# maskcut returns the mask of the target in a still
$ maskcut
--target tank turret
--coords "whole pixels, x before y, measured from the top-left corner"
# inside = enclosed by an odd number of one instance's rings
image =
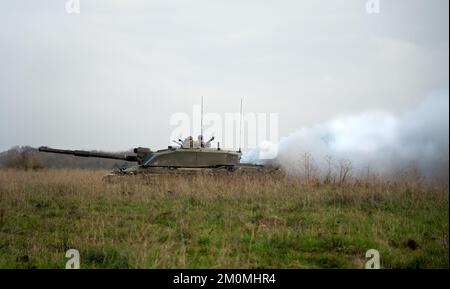
[[[154,167],[161,167],[174,169],[181,168],[221,168],[219,167],[231,168],[239,164],[241,153],[230,150],[223,150],[219,148],[211,148],[211,142],[214,138],[213,136],[208,142],[203,142],[203,138],[200,134],[196,141],[191,135],[182,141],[176,142],[180,146],[176,147],[170,146],[166,149],[159,150],[153,153],[149,148],[139,147],[134,149],[132,154],[119,154],[78,150],[55,149],[47,147],[40,147],[39,151],[44,152],[71,155],[79,157],[93,157],[122,160],[132,162],[136,162],[139,166],[147,168]]]

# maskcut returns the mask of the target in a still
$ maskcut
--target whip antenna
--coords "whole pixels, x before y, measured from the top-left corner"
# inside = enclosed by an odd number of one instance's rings
[[[239,152],[241,152],[242,138],[242,128],[243,112],[243,101],[241,97],[240,108],[240,120],[239,137]]]
[[[203,147],[203,95],[201,98],[201,129],[200,127],[201,131],[200,135],[201,139],[200,142],[201,140],[200,146]]]

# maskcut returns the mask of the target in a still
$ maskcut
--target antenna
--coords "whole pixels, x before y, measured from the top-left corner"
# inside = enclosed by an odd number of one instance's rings
[[[240,108],[240,120],[239,137],[239,152],[241,152],[242,136],[242,128],[243,112],[243,101],[241,97]]]
[[[201,140],[200,147],[203,147],[203,95],[201,98],[201,129],[200,127],[201,131],[200,136],[201,136]]]

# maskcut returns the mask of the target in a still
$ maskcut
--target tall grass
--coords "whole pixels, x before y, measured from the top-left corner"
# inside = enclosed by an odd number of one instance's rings
[[[448,217],[448,185],[425,185],[418,179],[407,178],[388,181],[374,177],[346,182],[330,183],[308,179],[283,176],[190,176],[126,177],[110,182],[103,181],[104,171],[69,170],[51,170],[35,171],[1,170],[0,175],[0,268],[64,268],[66,250],[73,248],[80,250],[81,268],[364,268],[366,250],[379,249],[382,268],[448,268]]]

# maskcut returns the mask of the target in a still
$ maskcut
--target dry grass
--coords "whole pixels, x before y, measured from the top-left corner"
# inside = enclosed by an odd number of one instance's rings
[[[110,184],[102,181],[103,171],[64,170],[28,171],[0,170],[0,268],[63,268],[67,260],[64,256],[69,247],[80,250],[82,268],[264,268],[364,268],[365,252],[372,248],[380,251],[383,268],[448,268],[448,185],[423,186],[418,182],[385,182],[380,180],[358,181],[350,184],[334,185],[312,182],[306,183],[294,178],[282,177],[273,178],[234,176],[193,176],[131,177]]]

